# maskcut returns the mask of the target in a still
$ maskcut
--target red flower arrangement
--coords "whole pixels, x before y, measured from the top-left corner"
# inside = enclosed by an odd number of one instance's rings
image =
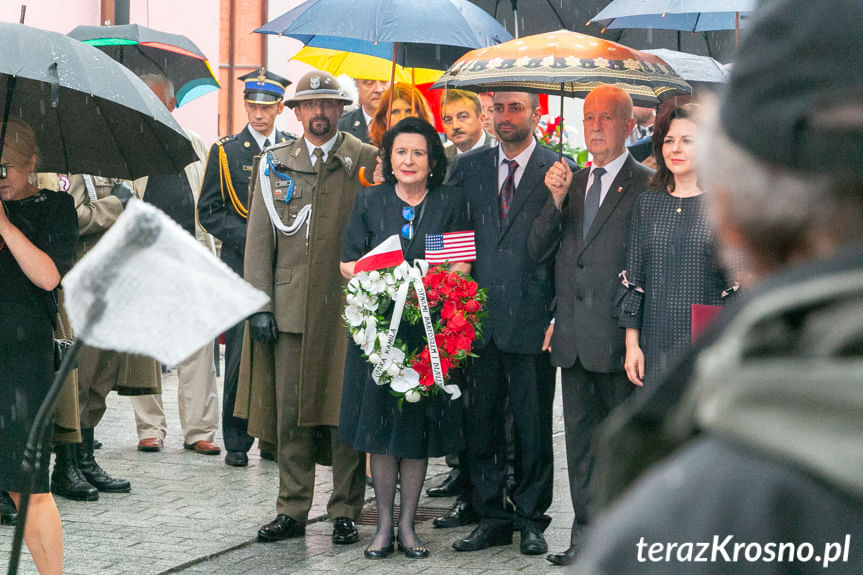
[[[448,271],[441,266],[434,266],[423,278],[423,284],[426,291],[429,308],[433,318],[437,318],[434,325],[435,339],[439,352],[442,370],[445,380],[450,369],[460,367],[465,359],[471,355],[473,342],[481,337],[481,325],[486,297],[485,290],[479,289],[477,283],[468,276],[459,272]],[[420,375],[420,388],[432,393],[435,385],[428,344],[407,363]],[[411,325],[422,319],[416,294],[413,290],[405,303],[404,317]]]

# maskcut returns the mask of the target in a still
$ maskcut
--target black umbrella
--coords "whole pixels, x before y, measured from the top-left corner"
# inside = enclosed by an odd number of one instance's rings
[[[174,83],[178,107],[189,101],[219,88],[218,82],[206,57],[190,39],[182,35],[168,33],[135,24],[109,26],[79,26],[70,31],[69,36],[96,47],[138,74],[157,71],[169,78]]]
[[[164,105],[143,82],[127,69],[96,49],[64,35],[19,24],[0,23],[0,111],[3,121],[10,117],[19,116],[34,129],[40,150],[40,171],[81,173],[133,179],[151,174],[178,173],[197,157],[185,133]],[[0,149],[5,136],[0,130]]]
[[[603,27],[596,23],[587,24],[597,13],[608,5],[610,0],[470,0],[497,19],[511,33],[520,37],[564,29],[596,36],[639,49],[668,48],[695,54],[710,56],[724,62],[730,59],[735,48],[733,31],[698,32],[693,34],[665,30],[611,29],[603,31]]]

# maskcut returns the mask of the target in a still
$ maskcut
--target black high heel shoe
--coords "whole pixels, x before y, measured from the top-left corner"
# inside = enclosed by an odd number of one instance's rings
[[[370,559],[384,559],[388,557],[394,552],[395,540],[393,533],[390,533],[389,544],[385,547],[381,548],[369,546],[365,549],[364,554],[365,558]]]
[[[429,557],[431,551],[424,545],[414,547],[406,546],[400,541],[400,533],[396,540],[396,547],[401,549],[406,557],[410,559],[420,559]]]

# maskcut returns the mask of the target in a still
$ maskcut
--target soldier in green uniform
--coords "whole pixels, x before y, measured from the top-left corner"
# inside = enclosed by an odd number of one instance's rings
[[[94,429],[106,411],[105,400],[109,392],[115,388],[122,394],[160,393],[161,376],[158,364],[155,359],[83,346],[78,359],[78,402],[82,441],[78,444],[60,443],[55,446],[56,460],[51,479],[51,492],[69,499],[80,500],[98,500],[98,491],[121,493],[130,491],[130,481],[113,478],[102,469],[94,458]],[[46,186],[68,192],[74,198],[79,224],[78,260],[91,249],[122,213],[126,201],[135,194],[129,183],[116,179],[84,175],[40,175]]]
[[[293,140],[293,136],[275,129],[275,120],[284,108],[283,98],[285,88],[292,82],[262,68],[238,78],[245,81],[244,95],[248,124],[240,133],[225,137],[211,147],[198,203],[198,217],[201,226],[222,242],[221,258],[233,271],[242,276],[249,202],[248,188],[254,159],[264,149],[272,145]],[[226,464],[234,466],[245,466],[249,462],[246,454],[254,440],[247,432],[246,420],[234,416],[237,385],[241,354],[244,323],[240,323],[226,332],[226,361],[223,396],[222,427],[226,451]]]
[[[347,337],[341,317],[344,304],[343,283],[339,268],[342,235],[359,185],[358,170],[362,166],[371,171],[376,163],[377,149],[336,128],[345,103],[350,102],[332,75],[314,70],[299,80],[295,97],[287,101],[304,127],[303,138],[275,146],[264,153],[257,164],[250,189],[253,195],[249,218],[244,270],[246,280],[270,296],[271,302],[248,320],[254,345],[273,344],[280,488],[276,504],[278,517],[257,531],[260,542],[303,536],[314,490],[316,461],[332,460],[334,491],[328,502],[328,515],[334,519],[332,542],[341,544],[357,542],[355,521],[361,510],[365,486],[364,456],[338,440],[337,432]],[[271,401],[271,396],[255,381],[251,404]]]

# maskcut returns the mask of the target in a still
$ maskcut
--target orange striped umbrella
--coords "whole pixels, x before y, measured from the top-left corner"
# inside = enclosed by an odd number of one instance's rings
[[[637,104],[654,106],[663,99],[675,95],[693,93],[692,88],[659,57],[610,41],[585,34],[564,30],[560,30],[513,40],[500,44],[468,52],[452,65],[435,84],[433,88],[457,88],[481,91],[513,90],[583,97],[599,85],[608,84],[617,86],[628,92]]]

